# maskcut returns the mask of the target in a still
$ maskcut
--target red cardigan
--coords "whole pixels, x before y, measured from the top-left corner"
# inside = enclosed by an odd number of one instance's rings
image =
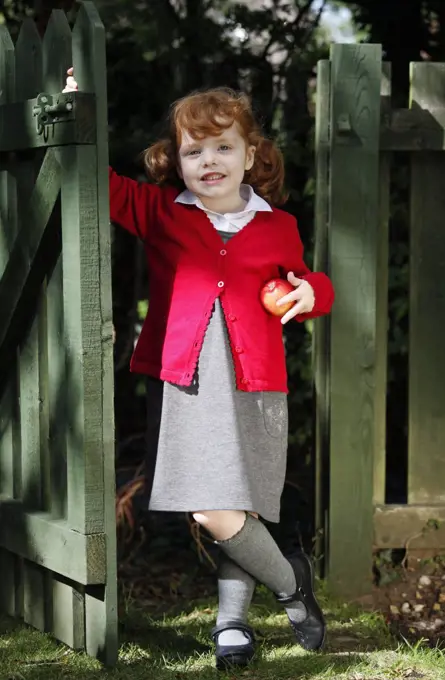
[[[148,374],[179,385],[189,385],[193,377],[215,300],[220,298],[227,324],[235,368],[237,388],[244,391],[274,391],[287,392],[287,378],[281,320],[267,313],[260,303],[259,292],[263,284],[273,277],[285,276],[289,270],[309,282],[315,293],[315,306],[311,313],[298,316],[299,321],[329,313],[334,299],[333,286],[325,274],[310,272],[303,260],[303,249],[294,216],[275,208],[270,212],[257,212],[254,219],[225,244],[204,211],[195,206],[175,203],[178,189],[142,183],[118,175],[110,169],[110,219],[142,239],[147,257],[150,295],[149,308],[130,366],[132,371]]]

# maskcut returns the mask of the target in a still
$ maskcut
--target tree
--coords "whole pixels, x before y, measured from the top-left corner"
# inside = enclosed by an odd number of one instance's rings
[[[445,3],[441,0],[358,0],[339,3],[350,7],[358,28],[366,28],[370,41],[383,44],[385,60],[392,62],[395,101],[402,105],[406,105],[409,88],[409,62],[427,59],[442,62],[445,58]]]

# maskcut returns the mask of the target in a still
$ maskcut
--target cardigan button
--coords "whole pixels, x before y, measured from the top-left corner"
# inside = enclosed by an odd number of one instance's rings
[[[218,285],[219,288],[225,287],[223,286],[225,285],[223,281],[219,281],[217,285]]]
[[[242,378],[241,383],[247,385],[249,382],[250,381],[246,378]]]
[[[221,257],[222,256],[225,256],[227,253],[228,252],[224,249],[223,248],[220,252]]]
[[[242,347],[238,346],[235,347],[235,352],[239,354],[243,353],[243,351],[244,351]]]
[[[228,315],[228,320],[232,322],[236,321],[237,319],[237,317],[235,315],[231,314]]]

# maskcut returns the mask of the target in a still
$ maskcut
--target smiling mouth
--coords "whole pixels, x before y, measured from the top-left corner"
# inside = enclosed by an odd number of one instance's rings
[[[224,175],[220,173],[208,173],[201,178],[201,182],[202,181],[208,182],[221,180],[225,178],[225,175]]]

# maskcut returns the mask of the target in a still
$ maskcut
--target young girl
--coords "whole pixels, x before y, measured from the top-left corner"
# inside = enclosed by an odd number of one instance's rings
[[[283,605],[299,643],[306,649],[320,649],[325,639],[325,623],[313,591],[313,572],[310,560],[302,551],[285,558],[260,518],[278,523],[285,475],[287,446],[287,379],[281,326],[293,318],[299,321],[329,313],[334,297],[331,283],[323,273],[311,273],[303,261],[303,249],[294,217],[274,206],[283,202],[283,159],[276,146],[262,135],[246,95],[222,88],[191,94],[173,104],[168,136],[145,151],[146,170],[154,184],[139,183],[110,171],[110,219],[141,239],[146,252],[150,290],[149,310],[131,362],[131,369],[148,375],[149,402],[161,389],[163,396],[156,439],[157,451],[149,508],[160,511],[190,512],[221,548],[222,558],[218,574],[219,606],[217,625],[212,631],[218,668],[249,663],[254,653],[254,635],[246,619],[257,580],[272,590]],[[269,279],[285,275],[295,289],[281,299],[281,305],[293,300],[294,306],[281,319],[268,313],[260,302],[260,289]],[[66,90],[78,88],[70,70]]]

